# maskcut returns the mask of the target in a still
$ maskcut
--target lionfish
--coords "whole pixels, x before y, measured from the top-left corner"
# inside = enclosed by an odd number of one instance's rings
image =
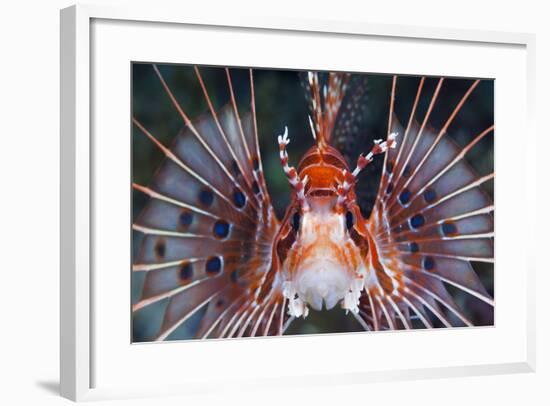
[[[448,290],[453,287],[494,307],[493,299],[472,267],[472,262],[493,262],[493,201],[481,185],[494,178],[494,171],[481,177],[464,158],[479,141],[493,133],[493,125],[472,136],[464,147],[448,137],[448,128],[481,80],[473,80],[438,131],[430,126],[429,119],[446,79],[438,78],[425,113],[417,119],[419,102],[425,92],[426,77],[419,78],[409,117],[401,124],[396,113],[400,78],[393,76],[387,102],[389,109],[384,137],[351,150],[357,156],[346,159],[342,143],[355,135],[346,125],[359,110],[365,86],[353,86],[352,73],[308,72],[303,75],[309,111],[308,134],[295,133],[295,137],[313,137],[312,145],[295,167],[289,160],[291,130],[284,128],[279,135],[268,134],[278,145],[280,167],[291,188],[290,203],[281,219],[276,216],[267,187],[259,142],[253,69],[247,70],[249,109],[239,108],[231,69],[225,68],[229,99],[222,108],[215,108],[199,66],[193,69],[208,110],[196,119],[189,116],[156,65],[151,65],[163,90],[181,119],[183,128],[170,146],[164,145],[137,117],[133,117],[135,136],[146,136],[165,156],[150,185],[133,184],[133,189],[149,198],[145,207],[132,226],[143,237],[132,270],[145,276],[140,297],[133,305],[133,313],[160,301],[166,302],[156,340],[164,340],[195,315],[201,314],[195,330],[195,338],[210,338],[283,335],[293,320],[339,306],[343,313],[355,317],[363,330],[390,330],[474,325]],[[369,216],[361,208],[359,173],[378,159],[381,173]]]

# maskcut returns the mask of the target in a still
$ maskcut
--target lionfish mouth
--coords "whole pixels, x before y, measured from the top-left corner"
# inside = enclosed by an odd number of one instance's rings
[[[296,317],[307,317],[310,307],[317,311],[321,311],[324,308],[328,310],[332,309],[339,303],[344,310],[356,313],[359,311],[359,299],[364,288],[364,277],[358,277],[350,274],[337,265],[329,262],[322,267],[310,267],[300,270],[292,280],[285,281],[283,285],[283,294],[288,300],[288,315]]]

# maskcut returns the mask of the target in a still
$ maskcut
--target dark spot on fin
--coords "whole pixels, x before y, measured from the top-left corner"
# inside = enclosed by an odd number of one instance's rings
[[[400,193],[399,198],[400,203],[404,206],[408,203],[409,203],[411,196],[411,192],[407,189],[405,189]]]
[[[193,221],[194,216],[192,212],[188,211],[184,211],[180,213],[179,218],[179,225],[182,227],[187,227],[191,225]]]
[[[230,226],[226,221],[222,220],[219,220],[215,222],[213,230],[216,237],[220,239],[223,239],[227,237],[229,233],[230,227]]]
[[[435,263],[433,257],[429,256],[426,256],[423,260],[423,268],[428,271],[433,269],[435,267]]]
[[[456,225],[452,222],[445,222],[441,224],[441,230],[444,236],[449,236],[453,235],[457,233],[457,229]]]
[[[220,272],[222,267],[222,261],[219,257],[215,256],[208,259],[206,263],[206,272],[210,274],[216,274]]]
[[[434,190],[432,189],[427,189],[423,194],[424,199],[427,203],[431,203],[435,201],[437,196]]]
[[[412,229],[417,229],[423,226],[425,222],[424,216],[421,214],[417,214],[410,218],[409,222]]]
[[[188,280],[192,278],[193,274],[193,267],[192,263],[189,262],[185,262],[180,265],[179,272],[179,278],[182,280]]]
[[[165,239],[158,239],[155,244],[154,247],[155,254],[158,259],[162,259],[165,257],[166,251],[166,244],[164,240]]]
[[[214,198],[213,192],[209,189],[202,189],[199,193],[199,200],[202,205],[206,207],[210,207],[212,205]]]
[[[245,206],[246,202],[246,198],[242,191],[240,189],[236,188],[235,187],[233,194],[233,199],[234,203],[237,208],[241,208]]]

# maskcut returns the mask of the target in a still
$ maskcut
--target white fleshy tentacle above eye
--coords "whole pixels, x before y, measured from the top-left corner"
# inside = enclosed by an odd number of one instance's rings
[[[290,141],[288,135],[288,127],[285,126],[285,130],[283,134],[278,136],[278,141],[281,164],[291,186],[296,192],[297,199],[303,209],[308,211],[309,207],[305,195],[305,187],[308,180],[307,176],[302,179],[300,178],[296,169],[288,165],[288,155],[286,148]]]

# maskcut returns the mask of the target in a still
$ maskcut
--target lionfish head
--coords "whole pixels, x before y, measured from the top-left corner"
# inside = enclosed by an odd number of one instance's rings
[[[306,316],[308,311],[307,305],[316,310],[331,309],[339,302],[345,310],[357,311],[360,293],[363,288],[366,269],[360,254],[360,249],[351,238],[350,231],[353,226],[352,212],[343,213],[338,209],[337,196],[306,196],[306,204],[296,209],[290,218],[291,225],[290,229],[294,242],[287,252],[285,258],[281,258],[285,279],[283,293],[289,300],[289,312],[296,316]]]
[[[319,311],[324,308],[328,310],[340,304],[343,309],[357,313],[361,294],[368,276],[365,260],[369,245],[364,230],[358,229],[364,222],[355,200],[354,186],[357,174],[372,160],[373,155],[386,151],[386,143],[377,143],[371,153],[359,157],[357,168],[352,173],[348,170],[347,165],[339,153],[330,146],[324,146],[322,150],[317,146],[313,148],[308,160],[315,162],[304,167],[300,166],[300,171],[288,166],[288,156],[285,149],[289,141],[286,129],[284,135],[279,137],[280,155],[284,170],[293,189],[293,203],[287,211],[277,246],[277,254],[282,267],[283,283],[283,294],[289,301],[289,313],[296,317],[308,315],[309,307]],[[317,160],[311,158],[316,153]]]

